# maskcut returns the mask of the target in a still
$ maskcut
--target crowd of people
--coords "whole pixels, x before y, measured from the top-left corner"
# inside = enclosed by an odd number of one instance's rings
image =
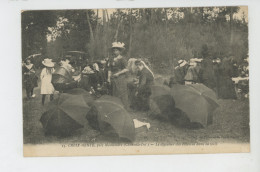
[[[111,49],[113,56],[105,59],[85,64],[82,68],[83,70],[79,71],[77,67],[72,65],[69,57],[62,58],[58,64],[55,64],[52,60],[47,58],[42,61],[44,67],[41,72],[40,77],[41,83],[40,92],[42,96],[42,103],[44,106],[46,96],[50,94],[50,101],[53,100],[54,91],[65,92],[73,88],[79,87],[84,89],[94,96],[98,97],[104,94],[108,94],[120,98],[126,109],[132,108],[134,109],[145,110],[149,109],[149,96],[151,95],[151,91],[150,87],[153,83],[154,79],[154,75],[150,68],[141,60],[132,58],[128,60],[121,54],[125,50],[124,43],[118,42],[113,42]],[[37,78],[33,65],[28,58],[23,66],[24,81],[28,99],[33,98],[33,88],[37,86]],[[27,76],[27,72],[31,71]],[[31,65],[32,67],[27,67]]]
[[[55,91],[65,92],[73,88],[79,87],[84,89],[94,96],[99,97],[104,94],[111,95],[120,98],[126,109],[147,110],[149,109],[149,98],[151,95],[151,87],[154,83],[154,74],[144,61],[140,59],[131,58],[128,60],[121,54],[125,50],[124,43],[118,42],[113,42],[111,49],[113,56],[105,59],[86,63],[82,66],[73,66],[73,63],[69,57],[62,58],[56,65],[52,60],[47,58],[42,61],[43,67],[39,77],[41,82],[40,93],[42,96],[42,103],[44,106],[46,96],[49,95],[51,101],[53,100]],[[240,88],[238,82],[234,82],[233,78],[239,77],[243,78],[248,77],[248,59],[246,59],[243,65],[239,66],[236,64],[233,57],[229,56],[222,59],[203,58],[203,59],[194,58],[189,60],[188,62],[184,60],[179,60],[172,76],[167,84],[170,87],[174,87],[175,84],[179,84],[183,85],[190,84],[202,83],[216,92],[218,98],[229,99],[236,99],[238,90],[248,93],[248,83],[243,84]],[[34,88],[38,86],[38,79],[35,68],[30,59],[26,59],[23,65],[24,86],[26,91],[27,99],[35,98]]]
[[[176,68],[175,66],[174,75],[170,79],[168,86],[172,87],[176,84],[191,84],[202,83],[216,92],[218,98],[227,99],[235,99],[238,97],[238,93],[242,92],[247,95],[249,91],[248,82],[249,69],[248,66],[248,58],[244,59],[244,63],[238,65],[235,61],[233,56],[228,56],[221,59],[217,58],[212,60],[212,58],[205,58],[201,59],[195,58],[189,60],[189,62],[183,60],[179,60]],[[245,82],[239,82],[243,80]],[[236,78],[238,78],[236,83]]]

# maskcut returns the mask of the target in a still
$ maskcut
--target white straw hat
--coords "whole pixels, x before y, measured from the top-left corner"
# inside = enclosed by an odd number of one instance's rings
[[[126,45],[122,42],[123,43],[119,42],[113,42],[112,44],[112,48],[111,46],[112,50],[114,48],[125,49],[124,45],[125,46]]]
[[[204,59],[194,58],[193,60],[198,63],[201,63],[203,60]]]
[[[42,62],[43,65],[47,67],[54,67],[54,62],[53,64],[52,59],[50,59],[46,58],[48,59],[44,59]]]
[[[186,65],[187,63],[187,61],[183,60],[179,60],[178,63],[180,67],[182,67]]]

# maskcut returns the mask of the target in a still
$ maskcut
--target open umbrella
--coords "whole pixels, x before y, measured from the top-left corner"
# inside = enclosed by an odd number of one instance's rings
[[[66,69],[62,67],[59,67],[55,69],[55,71],[52,76],[52,83],[55,89],[55,90],[60,91],[66,91],[77,87],[78,85],[76,80],[75,82],[72,78],[71,74]]]
[[[125,140],[132,141],[134,140],[135,136],[135,132],[134,125],[133,121],[128,113],[124,108],[122,103],[121,102],[118,98],[106,95],[105,95],[100,98],[91,103],[90,102],[91,109],[86,116],[87,120],[88,118],[89,123],[94,129],[99,130],[105,135],[114,136],[118,137]]]
[[[41,66],[42,66],[42,62],[43,58],[42,54],[38,53],[40,54],[33,54],[27,57],[26,59],[30,59],[31,61],[35,66],[37,68]]]
[[[152,91],[152,93],[150,103],[150,114],[156,115],[168,121],[172,124],[179,127],[191,129],[197,129],[202,128],[201,124],[199,124],[196,122],[191,122],[191,121],[186,113],[177,107],[175,105],[175,100],[171,93],[171,89],[170,88],[163,85],[155,85],[151,87]]]
[[[216,96],[213,90],[209,89],[209,88],[202,84],[198,84],[182,85],[175,84],[171,89],[171,94],[172,94],[175,101],[175,106],[180,109],[187,114],[191,122],[197,122],[203,125],[203,126],[207,126],[213,122],[213,118],[212,113],[219,105],[216,102]]]
[[[60,94],[58,98],[54,100],[47,105],[47,111],[43,113],[40,120],[42,124],[46,134],[63,135],[67,135],[74,131],[75,130],[83,127],[84,126],[85,116],[89,110],[88,102],[92,101],[93,100],[91,96],[85,91],[80,89],[81,93],[82,94],[72,94],[64,93]]]
[[[154,115],[158,115],[166,119],[171,115],[174,110],[175,106],[175,103],[173,97],[172,97],[170,88],[166,86],[162,85],[152,85],[151,87],[151,91],[152,93],[150,99],[150,113]]]
[[[199,92],[197,93],[202,95],[209,100],[213,100],[215,102],[217,101],[217,97],[215,92],[214,91],[203,84],[190,84],[186,86],[193,88],[195,92],[196,91]]]

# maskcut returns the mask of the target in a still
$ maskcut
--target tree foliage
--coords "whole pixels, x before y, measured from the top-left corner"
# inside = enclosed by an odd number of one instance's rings
[[[104,58],[110,55],[110,46],[113,41],[125,42],[127,48],[125,54],[128,57],[141,57],[148,58],[155,70],[171,68],[179,59],[202,58],[221,58],[232,54],[238,62],[243,60],[248,54],[248,25],[245,19],[245,16],[239,19],[233,17],[239,11],[239,7],[202,7],[200,8],[170,8],[136,9],[98,10],[71,10],[49,11],[30,11],[22,13],[23,54],[25,56],[36,51],[40,51],[40,48],[46,49],[47,55],[52,58],[62,57],[68,50],[75,50],[88,52],[91,60]]]

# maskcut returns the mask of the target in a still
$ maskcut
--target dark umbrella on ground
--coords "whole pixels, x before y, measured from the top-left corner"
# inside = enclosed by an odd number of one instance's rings
[[[70,134],[74,131],[84,126],[85,116],[89,110],[88,102],[92,101],[93,100],[91,96],[86,91],[82,90],[76,90],[77,94],[72,94],[64,93],[60,94],[58,98],[54,100],[47,105],[47,111],[43,113],[40,120],[42,124],[46,134],[49,134],[65,136]],[[81,93],[80,95],[79,93],[80,91]]]
[[[175,107],[175,101],[172,95],[171,94],[171,89],[168,87],[164,85],[154,85],[152,86],[151,87],[152,93],[150,101],[150,114],[159,117],[163,118],[163,119],[168,121],[172,124],[176,126],[181,127],[193,129],[196,129],[201,128],[200,125],[195,124],[191,122],[186,113],[179,109]]]
[[[215,92],[214,91],[203,84],[191,84],[186,86],[193,88],[195,92],[196,91],[199,92],[197,93],[202,95],[210,101],[213,100],[215,102],[217,101],[217,97]]]
[[[135,135],[135,131],[134,124],[132,119],[128,113],[124,108],[122,103],[121,102],[118,98],[106,95],[105,95],[91,103],[89,103],[91,107],[91,109],[86,116],[88,120],[90,125],[95,129],[101,131],[101,133],[108,136],[112,136],[112,138],[118,138],[129,141],[134,141]]]
[[[174,110],[175,106],[175,103],[173,97],[172,97],[170,88],[166,86],[162,85],[155,85],[151,86],[151,91],[152,93],[150,99],[150,113],[154,115],[158,115],[166,119],[168,119],[169,115],[171,115]]]
[[[207,126],[213,122],[213,118],[212,114],[215,109],[219,106],[216,102],[216,96],[213,90],[209,89],[209,88],[202,84],[200,84],[180,85],[176,84],[171,89],[171,94],[172,94],[175,101],[175,103],[176,107],[180,109],[187,114],[191,122],[197,122],[203,125],[203,126]]]

